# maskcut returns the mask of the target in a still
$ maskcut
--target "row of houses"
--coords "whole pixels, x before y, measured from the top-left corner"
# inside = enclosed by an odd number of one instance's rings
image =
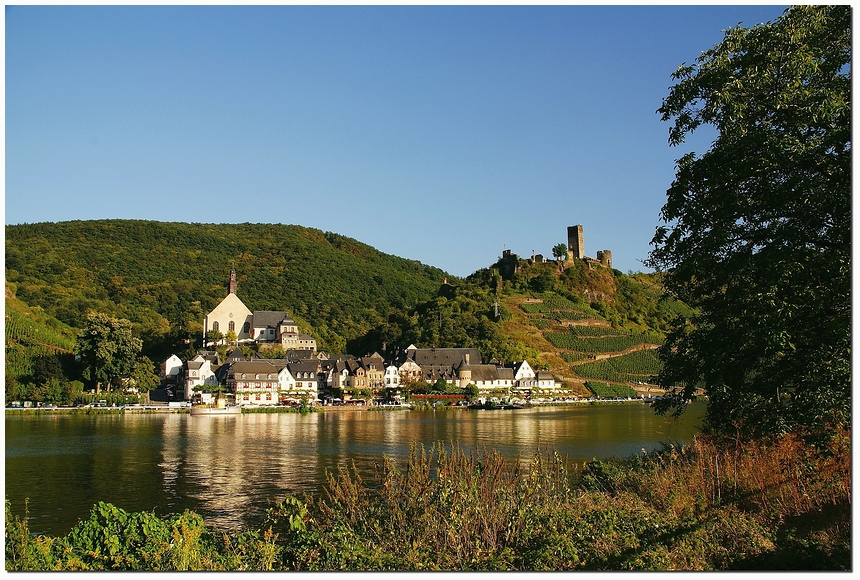
[[[331,356],[307,349],[287,351],[285,358],[267,359],[258,356],[246,357],[238,347],[220,362],[216,352],[200,352],[193,358],[184,362],[174,354],[163,363],[162,374],[166,382],[175,385],[176,395],[189,402],[207,402],[212,392],[221,388],[235,404],[262,406],[334,399],[347,400],[371,397],[377,401],[399,401],[405,387],[414,388],[418,383],[435,384],[441,379],[447,384],[460,388],[475,385],[482,396],[515,394],[526,397],[536,391],[546,392],[558,388],[554,375],[544,371],[534,371],[527,361],[509,365],[484,364],[476,348],[418,348],[410,344],[393,360],[386,363],[378,353],[358,358],[347,355]]]
[[[298,331],[297,323],[284,311],[250,311],[236,295],[236,270],[231,268],[227,296],[203,319],[204,349],[229,339],[237,345],[222,361],[215,350],[201,350],[191,360],[183,361],[174,354],[162,364],[162,379],[175,390],[174,396],[192,402],[206,402],[213,391],[224,391],[238,405],[277,405],[307,400],[365,398],[368,394],[377,400],[398,401],[404,386],[424,383],[435,384],[441,379],[447,384],[462,388],[474,383],[481,394],[497,394],[504,391],[527,395],[534,390],[546,391],[557,388],[555,377],[543,371],[535,372],[526,361],[506,366],[494,361],[484,365],[479,351],[474,348],[421,348],[411,345],[399,351],[388,363],[377,353],[358,358],[348,355],[329,356],[326,352],[318,352],[315,338]],[[285,358],[267,359],[256,353],[250,357],[245,356],[238,345],[281,345]]]

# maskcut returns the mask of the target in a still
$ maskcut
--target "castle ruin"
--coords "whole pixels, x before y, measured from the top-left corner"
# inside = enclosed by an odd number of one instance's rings
[[[581,259],[589,261],[598,262],[605,267],[612,268],[612,255],[610,250],[605,249],[597,252],[596,259],[590,258],[585,255],[583,225],[577,225],[575,226],[568,226],[567,231],[568,255],[568,260]]]

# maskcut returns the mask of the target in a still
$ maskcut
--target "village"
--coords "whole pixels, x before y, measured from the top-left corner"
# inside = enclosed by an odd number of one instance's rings
[[[232,268],[226,297],[203,320],[204,346],[213,350],[201,350],[190,360],[184,361],[174,354],[162,363],[161,376],[174,401],[206,405],[218,403],[243,407],[318,405],[374,405],[379,406],[404,405],[404,390],[428,390],[432,385],[440,392],[469,392],[472,396],[527,399],[539,393],[545,395],[555,392],[561,385],[551,373],[533,370],[527,360],[502,366],[498,361],[483,362],[481,353],[476,348],[421,348],[411,345],[401,349],[393,360],[386,361],[379,353],[358,357],[350,355],[331,355],[318,349],[313,337],[299,332],[295,322],[286,311],[250,311],[236,295],[236,272]],[[234,347],[223,359],[214,348],[222,340],[231,343]],[[276,347],[283,351],[283,358],[267,358],[258,353]],[[248,354],[239,347],[251,345],[258,349]]]
[[[161,378],[173,400],[189,404],[246,407],[317,405],[404,406],[406,393],[430,391],[462,398],[531,401],[554,397],[565,392],[563,383],[548,371],[534,370],[527,360],[504,364],[494,359],[485,363],[477,348],[419,348],[413,345],[400,348],[391,360],[385,360],[378,352],[359,357],[319,351],[315,338],[298,330],[297,324],[286,311],[250,311],[237,295],[237,278],[234,266],[230,272],[226,296],[203,320],[203,347],[192,359],[184,361],[174,354],[162,363]],[[583,260],[611,268],[611,251],[602,250],[596,259],[585,256],[582,225],[567,227],[567,260]],[[269,358],[260,353],[268,352],[282,353],[281,358]],[[544,262],[543,255],[533,255],[531,261]],[[502,257],[512,258],[511,251],[506,249]],[[234,347],[228,352],[222,346],[226,344]]]

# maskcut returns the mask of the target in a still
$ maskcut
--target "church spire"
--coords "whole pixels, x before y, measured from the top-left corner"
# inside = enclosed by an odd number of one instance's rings
[[[236,279],[235,265],[231,266],[230,276],[228,290],[228,294],[236,294],[236,288],[237,284]]]

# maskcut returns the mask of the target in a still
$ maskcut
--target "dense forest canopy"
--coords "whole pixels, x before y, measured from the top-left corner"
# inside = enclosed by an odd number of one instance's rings
[[[347,343],[388,318],[390,311],[409,307],[433,296],[446,275],[442,270],[383,253],[347,237],[298,226],[274,224],[194,224],[128,220],[100,220],[6,226],[6,277],[15,287],[16,295],[26,303],[42,307],[48,313],[72,327],[81,328],[88,308],[132,321],[153,356],[161,356],[189,337],[198,338],[203,316],[224,298],[230,266],[234,264],[239,278],[238,295],[251,310],[288,310],[304,331],[311,331],[324,349],[343,352]]]

